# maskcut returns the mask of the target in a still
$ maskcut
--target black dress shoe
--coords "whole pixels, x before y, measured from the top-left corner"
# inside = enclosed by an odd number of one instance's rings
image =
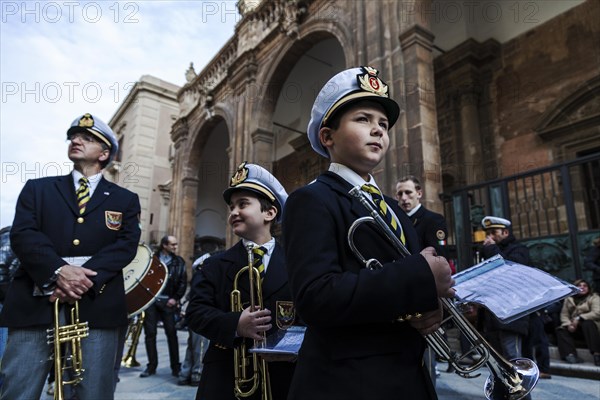
[[[180,370],[172,370],[172,376],[177,377],[179,376],[180,372]]]
[[[189,385],[191,386],[195,386],[195,387],[199,386],[200,381],[198,380],[191,379]]]
[[[191,381],[189,378],[179,378],[177,385],[181,386],[188,385],[192,382]]]
[[[155,370],[145,369],[140,375],[140,377],[144,378],[149,376],[157,374]]]

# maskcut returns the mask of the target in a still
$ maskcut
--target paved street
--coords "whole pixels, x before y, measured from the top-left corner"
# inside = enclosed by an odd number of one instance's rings
[[[171,376],[168,358],[168,354],[165,336],[163,331],[159,330],[158,340],[159,360],[159,367],[156,375],[146,378],[139,378],[139,374],[143,371],[147,362],[142,335],[136,358],[142,366],[134,368],[122,368],[120,376],[121,381],[118,385],[115,397],[116,400],[153,400],[158,399],[181,400],[191,400],[195,398],[196,388],[189,386],[180,386],[176,384],[177,378]],[[540,380],[533,393],[533,400],[600,400],[600,380],[594,380],[560,376],[554,374],[550,380]],[[482,374],[479,378],[469,379],[460,378],[459,375],[442,372],[437,382],[437,388],[439,400],[484,400],[483,389],[484,382],[488,372],[484,369]],[[186,349],[187,332],[178,331],[182,361]],[[40,400],[50,400],[53,398],[44,394]],[[446,364],[439,363],[439,367],[441,371],[445,370]]]
[[[583,379],[553,375],[551,380],[539,380],[532,393],[532,400],[596,400],[600,399],[600,381],[595,380]],[[485,369],[480,377],[473,379],[464,379],[455,374],[450,374],[442,372],[437,381],[437,391],[439,400],[474,400],[485,399],[483,392],[484,383],[488,375],[487,369]],[[445,363],[440,365],[445,367]]]

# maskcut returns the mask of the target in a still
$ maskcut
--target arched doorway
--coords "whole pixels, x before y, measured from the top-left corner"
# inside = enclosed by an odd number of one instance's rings
[[[327,168],[328,160],[316,154],[311,148],[306,135],[306,128],[310,119],[310,114],[313,103],[319,91],[329,78],[346,67],[344,51],[338,40],[334,38],[327,38],[317,42],[309,48],[290,65],[284,61],[279,65],[279,69],[284,68],[289,71],[282,84],[272,113],[272,123],[274,135],[273,141],[273,172],[289,192],[309,182]]]

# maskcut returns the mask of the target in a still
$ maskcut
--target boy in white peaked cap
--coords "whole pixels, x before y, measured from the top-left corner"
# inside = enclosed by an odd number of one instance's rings
[[[233,231],[241,240],[225,252],[208,258],[192,279],[190,304],[185,312],[189,327],[195,332],[209,339],[210,344],[203,361],[204,365],[196,398],[204,400],[235,400],[234,389],[234,348],[245,342],[247,350],[253,347],[253,340],[261,340],[263,334],[268,335],[295,323],[294,308],[288,286],[287,272],[285,267],[283,250],[271,234],[272,225],[279,220],[287,199],[287,193],[277,179],[265,169],[255,164],[242,163],[231,179],[229,188],[224,191],[223,196],[229,207],[229,223]],[[249,309],[249,280],[247,272],[240,274],[238,282],[244,311],[232,311],[231,298],[234,280],[239,271],[248,264],[247,245],[253,246],[255,266],[261,274],[263,309]],[[270,385],[273,399],[286,399],[295,364],[288,362],[269,362]],[[263,389],[262,384],[252,398],[260,398]],[[257,257],[262,257],[262,265],[256,266]]]
[[[308,327],[299,355],[289,400],[371,399],[436,399],[436,394],[428,374],[422,363],[425,341],[422,335],[437,329],[442,317],[437,297],[452,297],[454,293],[449,265],[443,257],[436,257],[433,247],[420,251],[418,239],[409,219],[393,199],[382,195],[371,173],[384,157],[389,145],[389,130],[399,117],[399,105],[389,97],[388,87],[380,78],[376,69],[368,66],[343,70],[328,81],[314,102],[308,127],[308,137],[314,150],[331,161],[329,171],[322,174],[312,183],[292,193],[287,202],[283,220],[283,234],[291,290],[299,314]],[[383,269],[371,270],[363,265],[349,247],[347,237],[350,226],[355,220],[368,214],[366,208],[348,192],[355,186],[363,187],[380,207],[386,206],[386,217],[397,236],[413,254],[402,258],[371,223],[357,229],[354,241],[365,256],[378,258],[383,265]]]

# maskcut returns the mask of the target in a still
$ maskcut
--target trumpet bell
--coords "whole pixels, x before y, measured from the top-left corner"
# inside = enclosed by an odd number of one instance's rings
[[[524,358],[511,359],[511,363],[517,376],[521,379],[521,382],[511,382],[508,384],[502,381],[503,377],[497,377],[490,375],[487,379],[484,385],[484,393],[487,400],[516,400],[521,399],[531,392],[536,385],[539,378],[539,370],[536,364],[531,360]]]
[[[519,400],[528,394],[535,386],[539,377],[539,371],[537,365],[529,359],[519,358],[510,362],[500,355],[470,323],[459,308],[449,299],[441,297],[440,302],[450,316],[445,321],[451,320],[473,347],[467,354],[479,355],[481,359],[474,364],[464,368],[459,362],[466,356],[456,357],[446,339],[442,328],[425,336],[426,341],[435,352],[453,366],[457,374],[465,378],[473,378],[472,372],[486,365],[490,371],[490,376],[484,385],[484,394],[488,400]],[[348,244],[356,257],[369,269],[382,269],[382,263],[376,259],[367,260],[358,250],[354,243],[354,232],[360,224],[367,223],[375,224],[397,251],[399,256],[403,257],[411,255],[401,241],[383,219],[374,205],[362,190],[357,186],[348,193],[359,200],[369,213],[369,217],[362,217],[354,221],[348,232],[347,238]]]

